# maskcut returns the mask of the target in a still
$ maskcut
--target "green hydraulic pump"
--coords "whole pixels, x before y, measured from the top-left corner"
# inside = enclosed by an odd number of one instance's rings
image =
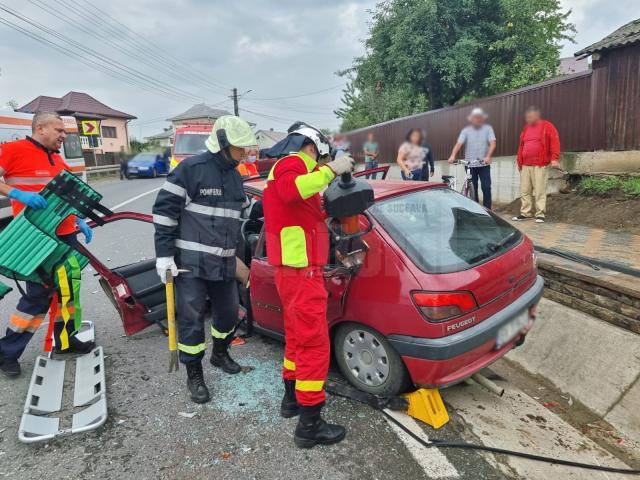
[[[355,272],[362,266],[368,247],[362,237],[371,231],[373,227],[373,220],[366,211],[374,202],[374,194],[373,189],[369,183],[362,179],[353,177],[351,173],[347,172],[334,180],[325,191],[323,197],[325,210],[329,217],[327,221],[328,227],[335,237],[336,245],[336,257],[344,266]],[[368,225],[362,230],[360,215],[365,215]]]
[[[40,193],[47,201],[47,207],[42,209],[25,208],[0,234],[0,274],[16,281],[21,280],[52,284],[54,280],[54,272],[62,266],[68,265],[70,270],[83,268],[88,263],[87,259],[58,238],[55,233],[58,226],[64,219],[73,214],[82,218],[90,218],[101,226],[104,222],[99,214],[110,215],[111,211],[100,204],[102,196],[71,173],[63,171],[50,181]],[[10,287],[0,283],[0,298],[10,291]]]

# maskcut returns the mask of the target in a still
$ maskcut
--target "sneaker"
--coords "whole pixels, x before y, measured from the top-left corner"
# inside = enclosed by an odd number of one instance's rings
[[[1,351],[0,354],[0,371],[8,377],[14,378],[20,376],[21,372],[21,368],[17,360],[13,359],[5,358]]]
[[[537,217],[536,216],[535,222],[538,223],[545,223],[545,217],[539,217],[541,216]]]
[[[518,215],[511,218],[513,219],[511,220],[515,221],[519,221],[529,219],[532,217],[528,217],[521,214]]]

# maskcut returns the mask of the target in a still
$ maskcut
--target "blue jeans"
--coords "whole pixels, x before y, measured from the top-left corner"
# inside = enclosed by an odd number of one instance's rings
[[[401,175],[403,180],[409,180],[418,181],[422,180],[422,169],[416,169],[411,172],[411,176],[407,177],[404,172],[405,171],[401,171]]]
[[[472,178],[472,183],[474,187],[475,195],[474,201],[479,202],[478,188],[478,184],[480,180],[483,197],[483,206],[488,209],[492,208],[491,176],[490,164],[482,167],[477,167],[471,168]]]
[[[378,163],[375,161],[365,161],[365,170],[376,168],[378,167]],[[365,178],[370,179],[368,178],[376,179],[377,175],[378,172],[373,172],[375,173],[365,175]]]

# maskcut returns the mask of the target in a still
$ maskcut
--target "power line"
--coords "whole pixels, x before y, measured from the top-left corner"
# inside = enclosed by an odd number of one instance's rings
[[[165,99],[167,94],[158,92],[157,90],[151,88],[147,85],[107,68],[104,66],[73,52],[58,44],[25,29],[7,20],[0,17],[0,22],[13,29],[23,34],[44,45],[52,48],[65,56],[71,57],[84,64],[94,69],[119,80],[131,86],[139,88],[144,91],[155,94],[161,94]],[[171,95],[175,99],[183,101],[182,99]]]
[[[176,87],[174,87],[166,83],[148,76],[136,69],[126,66],[113,59],[94,50],[34,20],[11,9],[5,5],[0,4],[0,10],[1,10],[17,18],[41,31],[70,45],[80,50],[84,53],[90,53],[102,62],[118,70],[131,77],[136,77],[145,84],[149,84],[166,94],[201,102],[202,98]]]
[[[259,105],[255,103],[248,100],[243,101],[258,108],[265,108],[278,111],[285,112],[301,113],[302,114],[321,116],[335,116],[332,111],[326,111],[308,110],[293,108],[291,108],[285,105],[281,107],[278,107],[270,105]]]
[[[260,113],[252,111],[247,109],[242,110],[246,112],[261,117],[274,120],[287,122],[292,123],[296,121],[288,118],[279,117]]]
[[[334,86],[319,90],[311,92],[290,96],[275,97],[269,98],[252,98],[252,100],[271,101],[280,100],[293,99],[302,97],[315,95],[339,88],[343,87],[343,84],[339,84]]]
[[[117,51],[139,62],[146,64],[155,70],[180,81],[184,81],[184,76],[178,74],[171,69],[167,69],[166,66],[159,57],[142,55],[126,45],[116,43],[111,39],[118,39],[120,36],[106,35],[95,28],[92,30],[82,25],[86,17],[81,17],[76,11],[71,11],[80,18],[81,22],[72,21],[68,16],[61,15],[58,11],[45,4],[42,0],[28,0],[29,2],[55,17],[92,37],[96,37]],[[57,0],[60,5],[69,6]],[[94,24],[95,20],[88,18]]]
[[[148,92],[158,94],[159,92],[144,84],[95,62],[81,55],[71,51],[64,47],[42,36],[25,29],[14,23],[0,16],[0,23],[1,23],[23,34],[44,45],[52,48],[67,57],[75,58],[77,61],[119,80]],[[166,94],[161,94],[166,97]]]
[[[188,71],[193,75],[197,76],[199,79],[216,88],[227,90],[231,87],[218,82],[213,82],[208,76],[196,69],[191,65],[161,49],[156,45],[121,22],[103,10],[102,10],[88,1],[84,0],[85,5],[99,14],[102,18],[106,17],[111,20],[111,25],[117,24],[117,29],[124,33],[130,38],[133,36],[150,46],[152,48],[144,47],[144,49],[150,52],[156,50],[167,57],[173,64]],[[83,7],[77,0],[69,0],[74,4],[81,8]],[[137,47],[143,48],[142,45],[136,44]],[[105,21],[109,24],[109,19]]]

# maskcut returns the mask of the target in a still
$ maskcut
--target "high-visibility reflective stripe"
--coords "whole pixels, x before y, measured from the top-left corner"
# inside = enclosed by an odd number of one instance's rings
[[[323,190],[335,177],[335,175],[329,167],[324,166],[315,171],[304,175],[300,175],[295,178],[295,183],[299,193],[303,199],[307,199]]]
[[[174,194],[183,198],[186,198],[187,196],[186,190],[184,188],[172,183],[168,181],[167,181],[163,184],[162,189]]]
[[[51,181],[53,177],[48,176],[44,177],[11,177],[5,178],[4,182],[8,185],[45,185]]]
[[[31,326],[31,319],[23,318],[16,314],[11,316],[9,324],[9,328],[14,331],[19,331],[17,330],[23,331]]]
[[[224,339],[230,335],[233,331],[233,329],[228,332],[221,332],[217,330],[212,326],[211,327],[211,335],[215,338],[220,339]]]
[[[304,162],[308,172],[312,172],[315,168],[317,165],[317,161],[315,160],[310,156],[304,152],[300,150],[296,155],[300,157],[303,161]]]
[[[191,346],[178,343],[178,350],[192,355],[195,355],[206,350],[206,346],[205,343],[202,343],[197,345]]]
[[[195,203],[189,203],[185,208],[185,210],[196,213],[210,216],[214,216],[230,218],[239,219],[241,213],[239,210],[227,209],[223,208],[206,206]]]
[[[61,295],[60,304],[61,302],[61,314],[65,326],[60,334],[60,346],[61,350],[65,350],[69,348],[69,340],[66,325],[70,318],[70,313],[67,305],[69,302],[71,297],[71,293],[65,267],[62,266],[57,269],[58,283]]]
[[[210,246],[195,242],[187,241],[178,239],[174,242],[176,247],[184,250],[188,250],[202,252],[222,257],[231,257],[235,256],[235,249],[222,249],[224,248]]]
[[[39,327],[42,323],[45,315],[40,315],[34,316],[30,318],[23,317],[18,313],[11,316],[8,326],[9,329],[17,333],[27,332],[34,333]]]
[[[178,225],[178,221],[166,216],[161,215],[157,214],[153,214],[153,222],[156,224],[167,226],[176,226]]]
[[[74,324],[74,329],[73,334],[77,333],[80,329],[82,324],[82,306],[80,301],[81,279],[81,269],[78,260],[75,255],[71,255],[68,260],[68,262],[71,268],[71,284],[73,295],[73,306],[69,309],[71,314],[73,314]]]
[[[290,226],[282,228],[280,235],[281,251],[282,265],[299,268],[307,267],[309,263],[307,253],[306,238],[304,230],[301,226]]]
[[[296,380],[295,389],[299,391],[313,392],[322,391],[324,384],[324,380]]]
[[[274,171],[276,166],[280,160],[279,160],[277,161],[276,161],[270,170],[267,179],[267,181],[273,180],[275,178],[274,175]]]
[[[307,172],[312,172],[318,163],[310,157],[310,156],[303,152],[296,153],[289,154],[292,156],[297,156],[304,162]],[[269,175],[268,173],[267,181],[275,179],[274,173],[277,163],[281,160],[277,160],[274,164],[270,170]]]
[[[42,323],[44,319],[44,315],[40,315],[38,316],[37,316],[32,319],[30,327],[27,328],[26,331],[31,333],[35,333]]]
[[[297,370],[296,369],[296,367],[295,362],[294,362],[290,360],[285,357],[283,361],[283,365],[285,369],[293,371]]]

